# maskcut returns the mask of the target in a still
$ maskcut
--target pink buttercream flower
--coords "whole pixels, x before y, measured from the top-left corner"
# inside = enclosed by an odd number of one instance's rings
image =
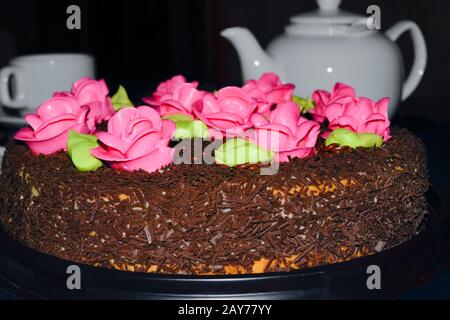
[[[115,112],[112,106],[108,88],[104,80],[95,80],[86,77],[79,80],[72,85],[71,92],[58,92],[53,95],[54,97],[63,96],[72,96],[76,98],[80,105],[88,105],[90,109],[87,119],[88,126],[92,131],[96,130],[94,125],[110,119]]]
[[[269,72],[264,74],[257,80],[248,80],[243,87],[243,90],[247,92],[257,104],[257,112],[265,114],[268,114],[273,106],[280,103],[292,101],[293,91],[296,85],[290,84],[283,84],[275,73]]]
[[[34,154],[51,154],[61,150],[67,150],[67,142],[69,129],[82,133],[89,133],[90,131],[86,123],[86,118],[89,111],[89,106],[80,106],[79,102],[74,98],[70,96],[58,96],[45,101],[42,105],[37,108],[36,113],[32,114],[26,114],[25,119],[30,126],[21,129],[15,134],[14,138],[25,142]]]
[[[390,122],[388,118],[388,114],[389,98],[384,98],[376,102],[364,97],[361,97],[357,99],[345,99],[339,103],[335,103],[328,106],[325,110],[325,116],[330,122],[328,127],[331,131],[337,128],[344,128],[357,133],[374,133],[383,137],[384,141],[390,140]]]
[[[200,100],[193,104],[193,111],[197,118],[201,120],[210,128],[210,135],[213,137],[220,137],[224,132],[226,136],[243,136],[244,130],[252,126],[250,118],[254,112],[256,107],[251,98],[243,89],[236,87],[225,87],[217,92],[216,95],[208,93]]]
[[[205,93],[205,92],[196,89],[193,84],[186,83],[180,85],[176,87],[172,94],[162,98],[161,103],[159,107],[159,112],[161,116],[173,114],[183,114],[187,115],[192,116],[192,105],[197,101],[201,100]]]
[[[180,86],[185,84],[189,84],[191,88],[197,88],[199,82],[195,81],[190,83],[186,82],[185,77],[181,75],[177,75],[166,81],[159,84],[156,90],[151,97],[147,97],[143,98],[143,101],[151,106],[155,107],[159,107],[163,101],[171,99],[174,100],[173,95],[176,89]]]
[[[325,112],[326,108],[331,104],[342,103],[343,100],[350,98],[355,98],[355,91],[352,87],[342,83],[336,83],[331,93],[327,91],[323,90],[317,90],[313,93],[312,98],[316,106],[315,108],[308,111],[312,116],[314,120],[320,123],[324,122],[326,117]]]
[[[253,115],[251,120],[255,127],[246,131],[246,137],[250,140],[276,153],[276,161],[283,162],[289,161],[289,157],[294,158],[294,157],[303,158],[313,155],[315,152],[315,147],[319,133],[320,125],[316,122],[301,117],[300,111],[297,105],[292,102],[286,102],[281,104],[266,117],[259,114]]]
[[[108,132],[97,132],[96,135],[102,145],[92,150],[91,153],[95,157],[109,162],[113,168],[129,171],[133,171],[141,169],[148,172],[152,172],[172,163],[174,150],[168,147],[169,142],[172,137],[176,127],[172,121],[166,120],[162,120],[157,112],[150,107],[146,106],[142,106],[135,108],[126,108],[119,111],[108,121]]]

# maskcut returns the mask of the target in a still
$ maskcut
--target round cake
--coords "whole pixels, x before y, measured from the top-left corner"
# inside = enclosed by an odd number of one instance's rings
[[[331,135],[316,138],[313,154],[303,157],[288,157],[287,161],[279,161],[276,174],[263,175],[260,170],[270,165],[262,162],[229,164],[220,162],[184,164],[171,163],[154,170],[127,170],[111,160],[91,170],[81,170],[74,157],[76,149],[52,151],[48,154],[38,153],[28,141],[17,137],[7,145],[3,161],[0,189],[0,218],[2,226],[14,239],[36,250],[74,262],[127,271],[196,275],[257,273],[292,270],[344,261],[382,251],[408,241],[420,232],[428,208],[424,194],[428,188],[425,147],[420,140],[404,129],[394,129],[389,132],[389,138],[380,145],[369,147],[350,146],[327,143]],[[216,139],[216,152],[225,140]],[[205,152],[211,143],[203,142],[201,151]],[[102,135],[96,135],[103,142],[96,148],[104,148]],[[108,121],[109,130],[113,120],[120,111]],[[196,137],[186,140],[195,143]]]

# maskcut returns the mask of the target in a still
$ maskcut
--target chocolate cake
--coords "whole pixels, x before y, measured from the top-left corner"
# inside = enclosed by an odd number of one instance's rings
[[[318,140],[316,155],[303,159],[295,158],[281,164],[276,175],[260,175],[260,164],[249,164],[232,167],[216,164],[173,164],[151,173],[140,171],[128,172],[104,166],[93,172],[81,172],[75,169],[66,152],[59,152],[49,155],[35,155],[21,142],[11,141],[7,146],[3,164],[0,189],[0,218],[3,228],[16,240],[39,251],[74,262],[121,270],[177,274],[234,274],[285,271],[345,261],[391,248],[409,240],[417,234],[428,209],[424,195],[428,187],[425,150],[421,141],[406,130],[392,131],[392,138],[378,148],[337,148],[334,144],[326,147]]]
[[[83,78],[73,84],[71,92],[57,92],[33,113],[25,116],[28,126],[17,131],[4,156],[0,186],[0,219],[2,227],[16,240],[36,250],[71,261],[99,267],[138,272],[203,275],[260,273],[292,270],[345,261],[391,248],[409,240],[422,230],[427,208],[425,193],[428,187],[425,149],[421,141],[404,129],[391,130],[388,116],[389,98],[374,101],[357,95],[352,87],[341,83],[336,84],[332,91],[316,90],[309,99],[293,96],[295,85],[282,83],[277,74],[265,73],[257,80],[250,80],[242,87],[229,86],[210,93],[197,89],[198,82],[187,82],[183,76],[176,76],[160,84],[152,96],[143,99],[148,105],[134,106],[122,86],[111,99],[105,81]]]

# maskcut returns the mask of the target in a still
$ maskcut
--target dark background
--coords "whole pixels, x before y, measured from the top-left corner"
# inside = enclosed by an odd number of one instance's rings
[[[128,0],[124,1],[66,0],[53,1],[45,0],[16,0],[2,2],[0,13],[0,26],[15,35],[17,54],[52,52],[89,52],[97,58],[99,76],[113,82],[137,82],[143,85],[148,82],[150,92],[158,82],[180,72],[189,78],[216,85],[240,83],[240,70],[237,55],[230,44],[218,34],[224,28],[238,25],[245,26],[252,30],[262,45],[266,46],[275,36],[283,32],[284,26],[288,24],[289,17],[316,7],[315,0],[156,0],[148,1]],[[426,98],[450,98],[450,35],[450,2],[443,0],[414,1],[410,0],[343,0],[342,8],[363,14],[371,3],[380,5],[382,13],[382,29],[385,30],[399,20],[408,19],[417,22],[423,31],[429,47],[429,62],[425,77],[413,97]],[[81,6],[82,20],[82,30],[67,30],[66,25],[66,9],[71,3]],[[412,63],[410,36],[404,36],[400,41],[405,57],[407,67]]]
[[[14,39],[16,50],[10,51],[0,42],[0,67],[15,55],[52,52],[88,52],[97,58],[98,76],[106,79],[111,89],[119,83],[123,83],[134,98],[151,93],[158,83],[175,74],[185,74],[189,80],[197,80],[211,88],[232,84],[240,84],[240,68],[237,54],[229,43],[218,34],[224,28],[238,25],[248,27],[264,47],[280,33],[293,15],[316,8],[315,0],[156,0],[149,1],[129,0],[124,1],[66,0],[2,0],[0,4],[0,39]],[[368,5],[377,4],[382,8],[382,29],[386,30],[399,20],[414,20],[421,28],[427,41],[429,58],[428,65],[423,81],[408,101],[401,106],[399,115],[394,119],[394,124],[407,128],[423,139],[428,150],[431,179],[442,193],[444,199],[450,199],[450,147],[449,143],[450,127],[450,0],[343,0],[342,8],[364,14]],[[408,293],[405,298],[431,298],[450,299],[450,271],[427,287]],[[80,5],[82,15],[82,30],[68,30],[66,26],[66,8],[72,4]],[[413,57],[409,36],[403,36],[399,42],[404,54],[406,69],[410,67]],[[0,282],[0,299],[17,296],[8,293],[13,290]],[[10,131],[0,130],[0,141],[5,141]]]

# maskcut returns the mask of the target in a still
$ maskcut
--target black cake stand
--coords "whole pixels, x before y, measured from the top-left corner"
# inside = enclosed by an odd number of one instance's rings
[[[162,275],[127,272],[98,268],[79,264],[81,277],[81,289],[67,289],[68,268],[73,263],[41,253],[20,244],[12,239],[0,228],[0,277],[28,296],[39,298],[82,299],[303,299],[362,299],[395,298],[407,291],[425,284],[442,272],[450,267],[450,228],[449,209],[435,190],[431,189],[426,195],[431,209],[426,222],[426,228],[421,234],[404,244],[377,254],[356,259],[352,261],[283,273],[269,273],[260,275],[212,276],[185,276]],[[367,285],[369,277],[374,275],[369,266],[379,266],[381,289],[369,289]]]

